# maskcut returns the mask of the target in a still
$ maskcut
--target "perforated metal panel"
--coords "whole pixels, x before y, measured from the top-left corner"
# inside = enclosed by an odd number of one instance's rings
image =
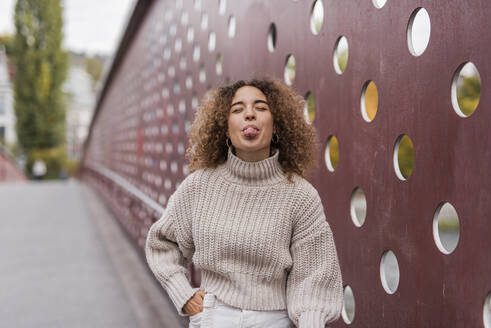
[[[319,155],[321,166],[310,179],[322,197],[327,217],[333,231],[345,284],[353,290],[355,305],[352,327],[483,327],[483,308],[486,296],[491,290],[491,182],[488,172],[491,162],[490,103],[491,3],[485,0],[465,1],[388,1],[380,10],[370,1],[323,1],[324,19],[318,35],[311,32],[310,23],[314,1],[273,0],[269,1],[227,1],[222,15],[219,10],[219,0],[197,1],[141,1],[132,40],[120,49],[121,56],[100,100],[84,159],[84,175],[104,193],[135,240],[143,246],[148,229],[158,216],[155,210],[139,203],[89,167],[96,163],[118,174],[162,206],[188,173],[184,157],[188,133],[197,103],[206,90],[226,81],[266,75],[283,78],[287,55],[294,54],[296,70],[293,88],[303,95],[311,93],[315,102],[314,124],[324,145],[332,134],[339,140],[339,160],[333,172],[324,163],[324,148]],[[471,116],[462,119],[453,109],[451,97],[452,80],[458,67],[469,60],[477,67],[482,84],[478,107]],[[456,250],[445,255],[438,248],[433,235],[433,218],[441,202],[450,202],[458,213],[460,233]],[[412,55],[408,47],[407,30],[411,14],[419,7],[425,7],[432,23],[429,44],[420,56]],[[396,176],[393,158],[396,141],[400,135],[409,135],[414,145],[414,167],[411,175],[405,182]],[[400,273],[399,284],[393,294],[386,293],[381,281],[380,266],[382,255],[390,249],[397,258]],[[363,84],[374,80],[378,91],[378,112],[371,123],[363,119],[360,108]],[[355,187],[361,187],[366,195],[366,220],[360,228],[350,218],[350,198]],[[347,38],[350,49],[345,73],[337,74],[333,65],[334,46],[341,35]],[[272,22],[276,27],[276,48],[268,51],[268,31]],[[235,20],[235,36],[229,37],[228,25],[231,15]],[[209,33],[214,32],[215,46],[209,49]],[[341,319],[331,327],[345,327],[346,323]],[[217,72],[217,57],[223,62]]]

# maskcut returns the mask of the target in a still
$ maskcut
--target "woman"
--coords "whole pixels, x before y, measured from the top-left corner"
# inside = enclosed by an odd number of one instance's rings
[[[343,302],[341,274],[332,233],[326,220],[318,191],[305,179],[308,169],[315,166],[314,155],[318,146],[314,127],[306,123],[303,116],[304,100],[281,82],[265,80],[239,81],[208,93],[197,113],[191,129],[190,145],[186,153],[193,171],[179,186],[169,200],[164,214],[150,229],[146,244],[146,255],[149,266],[169,295],[181,316],[190,315],[190,327],[256,327],[281,328],[286,327],[319,328],[339,317]],[[187,264],[190,260],[201,270],[201,288],[192,288],[188,280]]]

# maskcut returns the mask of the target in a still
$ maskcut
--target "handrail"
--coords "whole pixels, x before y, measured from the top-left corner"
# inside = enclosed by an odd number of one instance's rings
[[[149,197],[125,179],[116,173],[109,169],[99,164],[86,164],[86,167],[90,168],[104,176],[120,186],[121,187],[157,212],[162,214],[166,209]]]
[[[4,154],[6,156],[15,163],[15,159],[14,157],[4,145],[0,143],[0,153]]]

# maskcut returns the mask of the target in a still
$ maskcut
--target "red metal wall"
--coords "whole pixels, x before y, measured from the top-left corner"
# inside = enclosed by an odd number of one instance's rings
[[[488,176],[491,159],[490,107],[491,49],[491,4],[488,0],[416,1],[389,1],[378,10],[371,1],[323,1],[324,19],[320,34],[310,32],[310,17],[313,1],[274,0],[227,1],[224,15],[219,14],[219,1],[203,0],[200,9],[196,1],[162,1],[139,1],[149,4],[131,41],[121,49],[122,59],[115,68],[99,104],[84,157],[84,176],[105,195],[132,237],[143,248],[148,227],[160,216],[157,210],[142,203],[92,168],[96,164],[116,173],[163,207],[171,194],[189,172],[184,159],[188,132],[197,103],[207,90],[225,81],[248,78],[257,74],[283,78],[286,55],[295,54],[296,76],[293,86],[300,94],[313,93],[316,105],[314,124],[324,145],[331,134],[339,140],[339,163],[333,173],[324,164],[324,149],[319,156],[321,167],[310,179],[320,193],[337,245],[344,282],[352,288],[356,306],[352,327],[483,327],[483,307],[485,298],[491,290],[491,180]],[[450,94],[452,79],[458,66],[471,60],[478,68],[482,84],[479,105],[470,117],[462,118],[453,111]],[[433,215],[442,201],[450,202],[458,213],[460,225],[459,244],[448,256],[438,250],[433,237]],[[411,13],[418,7],[425,7],[431,19],[431,34],[428,46],[421,56],[411,56],[407,43],[407,27]],[[414,145],[415,160],[412,175],[404,182],[394,173],[393,148],[400,134],[408,134]],[[399,264],[400,282],[394,294],[387,294],[381,284],[380,261],[385,250],[393,250]],[[368,124],[360,114],[360,100],[363,84],[368,80],[375,81],[380,101],[375,119]],[[364,189],[367,202],[367,216],[363,227],[356,227],[350,217],[351,192],[358,186]],[[349,56],[346,70],[341,76],[335,72],[332,61],[335,42],[342,34],[348,38]],[[277,45],[273,53],[267,47],[268,28],[273,21],[277,29]],[[236,17],[236,34],[232,39],[226,34],[229,15]],[[211,31],[216,32],[216,49],[208,51],[208,36]],[[223,74],[217,75],[216,62],[219,55],[223,56]],[[201,23],[205,12],[208,16],[208,27],[202,30]],[[193,60],[194,46],[200,46],[200,57]],[[331,327],[343,327],[348,325],[341,319]],[[189,29],[194,29],[194,40],[188,42]]]

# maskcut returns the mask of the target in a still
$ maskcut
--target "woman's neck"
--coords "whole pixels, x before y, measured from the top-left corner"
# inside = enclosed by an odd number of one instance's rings
[[[269,147],[254,151],[246,151],[238,149],[232,146],[232,152],[239,158],[243,161],[248,162],[257,162],[265,159],[269,157],[273,154],[271,147]]]
[[[279,149],[275,148],[271,148],[272,156],[271,156],[259,161],[249,162],[243,160],[234,154],[232,148],[229,148],[227,162],[221,167],[223,168],[222,175],[225,179],[238,184],[253,186],[265,186],[274,184],[285,179],[284,173],[278,160],[279,156]]]

